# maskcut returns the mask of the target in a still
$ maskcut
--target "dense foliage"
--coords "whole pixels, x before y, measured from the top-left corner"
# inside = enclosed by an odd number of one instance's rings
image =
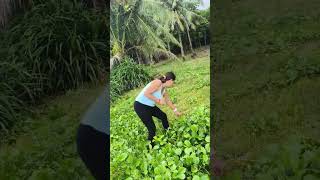
[[[246,1],[217,1],[211,13],[214,24],[211,24],[213,40],[212,45],[212,56],[214,63],[214,79],[215,83],[213,91],[215,100],[214,110],[215,116],[213,129],[217,157],[225,160],[226,164],[224,172],[227,177],[230,172],[238,170],[238,176],[244,179],[318,179],[319,170],[318,161],[318,149],[315,145],[312,151],[306,153],[307,157],[303,157],[304,147],[294,144],[286,144],[289,136],[294,134],[300,137],[295,141],[300,142],[299,138],[307,138],[315,141],[320,138],[318,118],[320,101],[319,94],[320,86],[319,69],[320,65],[319,56],[319,43],[320,13],[314,9],[320,8],[320,3],[317,1],[306,3],[302,7],[299,1],[282,1],[280,6],[277,1],[261,1],[250,0]],[[275,144],[275,154],[271,155],[266,150],[270,144]],[[260,157],[265,157],[265,163],[260,163]],[[301,150],[300,156],[294,153]],[[242,168],[248,165],[255,168]]]
[[[148,64],[152,62],[156,62],[164,58],[176,58],[175,54],[179,53],[175,49],[179,48],[184,57],[184,46],[189,46],[191,51],[193,51],[192,44],[196,42],[199,43],[199,38],[204,39],[205,43],[203,45],[207,44],[208,36],[204,33],[208,27],[208,10],[204,13],[195,9],[200,4],[200,0],[193,0],[189,1],[183,0],[175,0],[171,1],[165,0],[158,1],[150,0],[131,0],[127,1],[118,1],[111,3],[110,35],[111,47],[110,52],[112,56],[111,63],[112,65],[114,60],[120,60],[126,56],[132,56],[136,62],[143,64]],[[194,30],[193,34],[189,35],[191,30]],[[182,42],[181,36],[184,36],[183,40],[187,42]],[[202,31],[197,30],[198,25]]]
[[[110,88],[111,86],[110,95],[111,101],[115,100],[126,91],[139,87],[151,80],[151,76],[148,70],[142,65],[136,64],[131,58],[127,57],[111,71],[110,80]]]
[[[85,9],[80,4],[70,1],[59,2],[53,1],[46,2],[37,4],[23,15],[18,15],[10,24],[0,37],[1,39],[0,48],[1,62],[0,66],[1,72],[1,94],[0,121],[1,129],[7,129],[17,120],[15,115],[19,113],[23,106],[32,103],[38,103],[40,98],[50,95],[54,95],[64,91],[78,87],[86,82],[96,83],[103,75],[107,71],[107,67],[108,29],[107,11],[99,13]]]
[[[319,141],[314,140],[306,138],[300,138],[293,136],[289,138],[287,143],[279,145],[280,144],[275,144],[267,146],[262,156],[257,159],[254,163],[249,163],[245,166],[242,167],[243,174],[240,170],[235,170],[230,174],[222,179],[226,180],[228,179],[232,180],[249,179],[257,179],[261,180],[274,179],[296,179],[315,180],[320,178],[320,172],[319,174],[320,164],[320,145]]]
[[[79,157],[76,147],[76,136],[79,125],[79,121],[81,115],[94,100],[104,87],[94,88],[88,87],[70,91],[63,95],[49,101],[42,105],[32,109],[33,114],[25,113],[23,117],[25,121],[20,121],[11,129],[10,135],[0,138],[6,138],[1,142],[0,155],[0,179],[18,179],[49,180],[62,179],[66,180],[85,179],[92,180],[94,179]]]
[[[117,121],[113,121],[113,129],[117,130],[111,135],[112,141],[112,147],[111,176],[123,179],[127,178],[132,179],[149,179],[153,178],[158,179],[209,179],[208,170],[210,146],[209,130],[209,107],[199,107],[185,117],[177,119],[166,133],[160,133],[161,126],[158,126],[158,134],[155,138],[155,147],[149,151],[146,147],[147,143],[144,134],[141,125],[130,105],[130,110],[122,107],[112,109],[112,117],[118,117]],[[124,136],[133,137],[129,139],[123,139]],[[130,104],[133,98],[130,98]]]

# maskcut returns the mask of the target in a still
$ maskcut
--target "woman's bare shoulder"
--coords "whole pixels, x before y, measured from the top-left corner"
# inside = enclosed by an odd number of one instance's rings
[[[151,81],[151,85],[155,86],[159,86],[158,87],[162,84],[161,80],[157,79],[153,79],[155,80]]]

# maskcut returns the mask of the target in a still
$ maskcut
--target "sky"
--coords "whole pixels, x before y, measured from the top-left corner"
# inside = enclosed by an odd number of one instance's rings
[[[210,0],[202,0],[203,4],[204,5],[200,5],[198,8],[199,10],[203,10],[208,8],[209,6],[210,8]]]

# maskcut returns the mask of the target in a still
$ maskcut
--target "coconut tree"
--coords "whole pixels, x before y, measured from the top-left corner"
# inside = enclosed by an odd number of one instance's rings
[[[142,55],[152,62],[153,57],[158,54],[165,54],[171,57],[176,57],[167,48],[166,43],[171,42],[180,46],[179,42],[174,37],[170,32],[169,20],[173,18],[171,12],[157,0],[120,0],[111,2],[110,29],[110,42],[112,50],[111,51],[112,56],[110,61],[111,69],[115,62],[120,62],[122,58],[130,53],[130,52],[135,51]]]
[[[202,1],[198,0],[161,0],[162,3],[171,10],[172,14],[176,17],[171,22],[171,30],[177,30],[178,32],[179,41],[181,45],[181,54],[184,58],[184,51],[182,43],[181,33],[185,31],[187,33],[190,49],[193,55],[195,55],[195,53],[193,49],[192,43],[190,35],[190,28],[195,29],[197,24],[199,24],[199,20],[204,20],[204,18],[196,13],[195,10],[198,5],[202,3]]]

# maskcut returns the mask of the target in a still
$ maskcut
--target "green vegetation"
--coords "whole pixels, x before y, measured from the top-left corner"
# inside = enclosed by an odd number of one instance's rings
[[[76,90],[68,91],[65,95],[56,97],[53,99],[46,99],[44,104],[31,108],[32,114],[25,114],[25,120],[17,123],[11,131],[10,135],[2,136],[3,139],[0,145],[0,179],[28,179],[33,180],[37,179],[41,180],[45,179],[49,180],[62,179],[68,180],[83,179],[93,180],[93,178],[77,154],[76,145],[76,139],[77,129],[80,123],[80,119],[82,114],[102,91],[104,87],[87,86]]]
[[[0,159],[0,179],[92,179],[77,154],[75,142],[76,131],[82,114],[102,88],[94,86],[105,80],[105,76],[108,72],[109,60],[108,50],[109,42],[113,48],[109,50],[112,56],[124,52],[118,64],[112,73],[112,93],[120,97],[116,103],[122,102],[122,93],[138,86],[150,79],[149,71],[134,63],[129,58],[141,64],[148,64],[172,57],[176,57],[174,48],[189,45],[193,48],[206,45],[209,40],[204,33],[208,31],[208,12],[197,11],[193,10],[199,1],[175,1],[180,13],[175,15],[172,10],[160,11],[166,8],[162,3],[162,9],[155,1],[139,0],[124,1],[118,6],[112,6],[113,14],[118,23],[111,22],[112,32],[109,32],[109,12],[105,6],[94,1],[80,1],[86,5],[72,0],[65,1],[45,0],[18,1],[10,0],[2,2],[7,12],[0,15],[1,32],[0,37],[0,94]],[[171,165],[172,175],[178,178],[189,177],[207,179],[209,143],[208,133],[209,75],[208,56],[183,63],[177,57],[175,62],[166,61],[170,66],[155,65],[160,71],[155,73],[163,73],[166,68],[176,70],[180,78],[189,82],[181,82],[187,89],[184,93],[186,99],[179,100],[179,107],[185,110],[187,117],[182,117],[171,125],[176,131],[170,131],[167,139],[158,136],[157,142],[159,149],[148,154],[163,159],[164,153],[171,152],[171,158],[166,165],[176,162],[176,170]],[[179,42],[165,17],[170,17],[173,24],[180,23],[186,29],[190,28],[190,32],[181,30],[181,37]],[[153,164],[155,169],[149,164],[157,162],[147,160],[147,166],[152,169],[148,175],[156,174],[169,173],[164,164]],[[176,139],[184,143],[180,148],[174,149],[169,144],[163,145],[164,141],[174,142]],[[175,103],[181,96],[177,95],[183,89],[173,88],[172,93]],[[195,103],[199,101],[199,107],[190,107],[190,103]],[[144,137],[141,123],[139,140]],[[128,112],[128,118],[139,119]],[[194,97],[193,90],[198,90],[199,94]],[[198,24],[201,28],[197,33],[195,28]],[[194,145],[199,149],[194,149],[189,145]],[[184,131],[189,131],[190,136],[186,135]],[[128,104],[124,109],[132,108]],[[140,141],[140,148],[145,145]],[[190,74],[195,76],[188,80]],[[97,9],[87,9],[91,6]],[[195,17],[200,18],[197,23]],[[136,77],[134,73],[141,75]],[[135,173],[135,170],[127,172]],[[173,119],[172,113],[169,118]]]
[[[127,91],[138,87],[142,85],[151,80],[151,78],[150,74],[147,69],[143,66],[135,63],[131,58],[126,57],[124,60],[111,71],[111,75],[110,84],[111,88],[110,93],[110,97],[111,101],[113,101],[117,99],[123,93]]]
[[[24,1],[11,0],[1,2],[0,8],[6,8],[6,14],[1,13],[0,22],[1,26],[0,39],[0,161],[0,179],[71,179],[93,179],[78,156],[76,148],[76,131],[80,123],[81,113],[84,112],[101,91],[100,82],[105,81],[108,64],[105,60],[109,58],[107,53],[109,30],[108,11],[97,11],[85,7],[75,1],[57,1],[53,0],[47,1],[42,0]]]
[[[183,0],[175,0],[171,1],[165,0],[158,1],[150,0],[133,0],[129,1],[115,1],[111,3],[110,35],[111,73],[111,92],[112,96],[111,119],[111,179],[209,179],[208,170],[210,146],[209,129],[209,88],[210,84],[209,77],[209,60],[207,48],[197,56],[193,48],[195,43],[199,47],[205,45],[209,41],[207,36],[208,30],[208,11],[195,10],[200,1],[196,0],[187,1]],[[176,119],[167,107],[162,107],[169,113],[170,129],[166,134],[156,121],[157,133],[155,140],[155,148],[147,150],[146,128],[134,111],[133,104],[138,92],[152,77],[173,70],[177,77],[176,86],[169,90],[171,98],[185,114],[183,117]],[[186,50],[184,46],[188,46],[192,55],[188,57],[184,56]],[[181,53],[181,58],[178,58],[177,53]]]
[[[0,65],[1,75],[0,86],[1,84],[0,113],[0,131],[9,130],[15,122],[22,118],[18,116],[25,110],[27,106],[41,103],[41,98],[52,95],[56,95],[70,89],[74,89],[86,83],[96,83],[105,75],[107,68],[107,51],[108,43],[107,39],[108,35],[108,25],[107,12],[98,13],[84,8],[79,4],[69,1],[64,1],[62,4],[55,1],[48,1],[34,5],[30,10],[21,15],[17,15],[3,32],[1,32],[0,41],[0,53],[1,61]]]
[[[320,82],[319,75],[320,59],[319,42],[320,14],[316,9],[320,9],[320,3],[316,1],[257,1],[250,0],[246,1],[220,1],[215,2],[212,14],[214,24],[212,36],[215,40],[212,45],[214,64],[213,76],[215,84],[213,89],[215,102],[214,111],[215,116],[213,129],[215,156],[226,160],[225,175],[222,179],[302,179],[319,179],[319,119],[320,98],[319,100]],[[288,140],[291,135],[295,137],[293,142]],[[268,153],[269,149],[277,153]],[[314,142],[306,145],[305,141]],[[308,146],[309,150],[305,150]]]
[[[134,111],[133,107],[134,99],[141,90],[141,88],[135,89],[125,94],[113,103],[111,107],[111,155],[111,179],[179,179],[209,179],[208,166],[209,162],[210,142],[209,134],[210,108],[209,109],[210,96],[209,92],[210,86],[210,79],[209,58],[206,50],[205,52],[196,52],[205,56],[194,59],[188,58],[186,62],[172,60],[157,64],[151,67],[153,74],[160,74],[169,71],[175,72],[177,79],[174,87],[167,90],[172,100],[184,114],[182,117],[177,118],[169,108],[165,106],[160,108],[164,110],[168,116],[170,127],[169,132],[165,132],[160,122],[155,117],[154,119],[157,129],[155,140],[155,147],[152,149],[147,149],[147,130],[144,125]]]
[[[111,68],[115,63],[120,62],[127,56],[132,57],[137,63],[144,64],[150,64],[166,58],[176,58],[176,47],[179,47],[182,57],[184,57],[185,51],[184,47],[187,41],[190,51],[194,53],[192,43],[202,41],[203,36],[205,43],[201,45],[206,45],[208,39],[206,34],[208,31],[208,13],[196,10],[197,5],[201,2],[198,0],[185,1],[187,0],[172,0],[174,1],[164,0],[159,1],[151,0],[132,0],[128,1],[117,1],[111,3],[110,32],[110,39],[111,45],[110,49],[111,59]],[[190,34],[190,30],[197,30],[191,35]],[[187,34],[187,37],[182,36]],[[197,25],[200,29],[198,31]]]

